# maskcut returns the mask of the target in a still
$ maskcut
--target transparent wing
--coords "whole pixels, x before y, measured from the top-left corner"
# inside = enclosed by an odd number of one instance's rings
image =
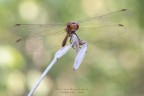
[[[84,37],[84,41],[85,39],[87,43],[88,41],[88,44],[92,44],[93,46],[93,44],[100,48],[105,49],[105,48],[107,49],[108,48],[113,49],[113,48],[115,49],[116,47],[116,50],[121,48],[125,46],[125,43],[124,42],[128,39],[128,35],[127,28],[126,26],[118,25],[108,25],[110,26],[106,25],[108,26],[102,26],[94,28],[94,27],[92,28],[80,29],[80,32],[78,34],[80,37],[81,38],[83,39]]]
[[[117,42],[118,45],[120,40],[121,41],[124,37],[125,38],[127,34],[126,30],[127,32],[127,27],[124,23],[124,22],[130,15],[130,11],[126,9],[122,9],[117,11],[116,11],[105,14],[100,16],[95,16],[97,17],[83,19],[79,20],[80,27],[79,31],[81,32],[77,33],[81,35],[79,36],[85,38],[89,39],[88,41],[96,42],[99,43],[103,43],[108,44],[108,42],[112,42],[110,43],[113,44]],[[121,23],[123,24],[120,24]]]
[[[127,27],[121,24],[109,24],[111,25],[106,25],[94,27],[91,27],[87,26],[89,27],[80,28],[78,32],[76,33],[80,36],[78,37],[83,39],[84,37],[86,41],[89,42],[93,42],[95,44],[102,43],[100,44],[104,43],[102,44],[107,44],[111,42],[111,44],[120,44],[120,41],[125,40],[127,36]]]
[[[29,52],[40,52],[46,50],[48,49],[46,48],[52,48],[56,46],[57,46],[61,47],[61,43],[63,38],[64,38],[65,33],[64,30],[64,26],[62,25],[45,24],[17,24],[12,28],[12,32],[17,35],[17,39],[15,40],[14,41],[16,46],[19,48]],[[56,44],[55,45],[55,46],[52,45]]]
[[[50,24],[17,24],[12,28],[12,32],[15,34],[25,36],[29,36],[29,35],[34,36],[49,35],[54,34],[56,33],[52,31],[60,31],[64,30],[64,25],[58,24],[60,25]]]
[[[128,15],[129,17],[131,12],[129,10],[125,9],[123,9],[116,11],[107,13],[102,15],[90,18],[85,18],[77,21],[81,24],[85,23],[83,24],[87,23],[85,24],[93,22],[97,22],[97,24],[104,24],[108,23],[106,24],[110,23],[114,23],[119,22],[119,24],[122,19],[123,21],[123,19],[128,17]]]
[[[44,50],[49,48],[53,49],[55,45],[61,47],[61,44],[64,38],[65,34],[64,30],[65,26],[64,24],[17,24],[12,28],[12,32],[15,34],[19,35],[19,37],[13,42],[16,42],[16,45],[21,49],[26,49],[26,51],[35,52],[43,51]],[[125,34],[126,29],[125,25],[119,24],[117,24],[117,22],[120,23],[120,21],[121,21],[126,18],[126,17],[129,13],[130,12],[126,9],[122,9],[117,11],[105,14],[100,16],[78,20],[80,27],[78,31],[79,37],[86,38],[87,38],[86,41],[87,41],[90,35],[90,41],[106,41],[111,40],[115,38],[119,38],[121,36],[119,35]]]

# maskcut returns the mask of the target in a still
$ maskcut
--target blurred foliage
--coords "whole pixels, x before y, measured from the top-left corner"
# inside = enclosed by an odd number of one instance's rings
[[[29,91],[42,73],[53,57],[54,53],[52,49],[48,49],[48,51],[32,53],[27,52],[18,49],[14,46],[17,36],[11,32],[11,27],[18,23],[33,24],[47,24],[65,23],[72,20],[76,20],[102,15],[102,14],[125,8],[130,11],[129,17],[122,18],[118,18],[120,23],[123,22],[127,25],[126,31],[121,34],[111,38],[107,37],[110,35],[101,35],[106,37],[99,38],[98,40],[96,34],[89,31],[96,31],[91,29],[86,31],[78,33],[80,37],[88,42],[88,51],[80,68],[75,72],[72,71],[72,65],[76,54],[72,49],[53,66],[34,94],[34,96],[144,96],[144,65],[143,67],[144,61],[144,28],[144,14],[143,10],[144,0],[79,0],[75,1],[69,0],[0,0],[0,96],[26,96]],[[66,90],[64,89],[68,89],[68,92],[74,92],[76,93],[59,93]],[[54,43],[53,41],[48,43]]]

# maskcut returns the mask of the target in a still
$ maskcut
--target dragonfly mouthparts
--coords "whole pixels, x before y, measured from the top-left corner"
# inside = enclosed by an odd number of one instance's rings
[[[71,31],[71,33],[75,33],[77,31]]]

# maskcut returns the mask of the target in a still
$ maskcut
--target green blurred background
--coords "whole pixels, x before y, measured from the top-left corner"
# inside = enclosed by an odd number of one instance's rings
[[[144,66],[143,68],[144,60],[143,58],[144,54],[144,36],[143,32],[144,24],[144,14],[143,10],[144,2],[143,0],[0,0],[0,96],[26,96],[27,94],[41,74],[47,66],[53,57],[53,55],[47,52],[39,53],[28,53],[24,51],[19,50],[13,46],[12,42],[17,37],[11,32],[10,28],[16,23],[37,24],[55,23],[59,22],[64,23],[70,20],[76,20],[89,17],[98,16],[104,13],[110,12],[125,8],[131,12],[130,17],[119,19],[127,25],[127,29],[122,38],[114,38],[119,39],[114,42],[111,40],[107,40],[96,42],[96,38],[94,33],[84,33],[86,34],[79,33],[83,39],[87,41],[89,45],[87,53],[83,62],[79,69],[75,73],[72,69],[72,67],[76,53],[72,50],[71,50],[54,65],[40,85],[34,94],[34,96],[144,96]],[[66,90],[64,89],[70,89],[66,92],[76,92],[74,93],[59,93]],[[72,88],[77,90],[69,90]]]

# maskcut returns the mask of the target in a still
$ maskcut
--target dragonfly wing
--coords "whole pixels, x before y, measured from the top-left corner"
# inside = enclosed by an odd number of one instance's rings
[[[51,24],[53,25],[49,24],[17,24],[13,26],[12,29],[13,34],[15,34],[23,36],[29,36],[29,35],[34,36],[49,35],[54,34],[56,33],[52,31],[62,30],[64,27],[64,25],[55,25]]]
[[[18,24],[16,25],[15,25],[12,31],[15,35],[16,33],[18,37],[19,38],[14,41],[16,46],[19,48],[29,52],[40,52],[44,50],[47,50],[47,48],[58,46],[58,44],[60,48],[61,42],[58,43],[58,41],[62,40],[63,37],[64,39],[64,26],[54,26],[46,24],[40,25],[42,24]],[[55,46],[54,45],[55,43]]]
[[[129,16],[130,11],[126,9],[122,9],[117,11],[111,12],[100,16],[92,17],[94,18],[83,19],[79,20],[79,22],[80,26],[79,31],[83,31],[78,33],[85,38],[90,37],[91,37],[90,39],[95,42],[101,41],[99,42],[106,41],[104,42],[110,41],[114,41],[114,39],[120,40],[122,35],[123,36],[126,35],[127,28],[126,25],[120,24],[118,23],[123,23],[123,22],[127,17],[128,16]],[[84,34],[86,35],[81,35]]]
[[[87,38],[91,40],[88,41],[98,42],[102,42],[104,41],[105,42],[110,41],[114,41],[118,40],[117,41],[122,39],[126,34],[127,36],[127,27],[121,24],[114,24],[110,25],[106,25],[94,27],[91,27],[87,26],[89,27],[80,28],[78,35],[79,35],[83,38]],[[82,35],[83,34],[85,35]]]
[[[102,24],[102,25],[108,23],[113,23],[120,22],[122,20],[126,19],[126,16],[127,18],[130,14],[130,11],[127,9],[122,9],[120,10],[108,13],[98,16],[90,18],[87,18],[79,20],[77,21],[81,24],[87,24],[95,22],[96,23],[99,25]]]

